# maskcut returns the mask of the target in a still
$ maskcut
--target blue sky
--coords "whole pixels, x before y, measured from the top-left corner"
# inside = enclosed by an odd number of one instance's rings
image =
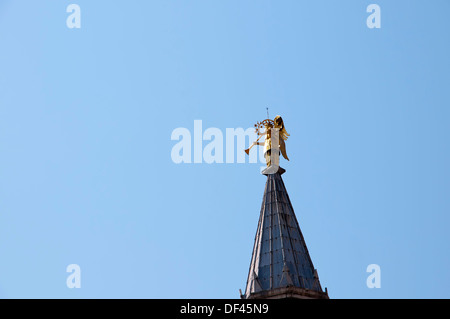
[[[327,287],[331,298],[449,298],[449,193],[450,45],[448,18],[450,2],[444,0],[422,1],[113,1],[10,1],[0,0],[0,298],[238,298],[245,285],[266,177],[259,174],[260,164],[174,164],[170,155],[175,142],[170,139],[172,131],[181,126],[193,131],[194,120],[202,120],[204,128],[247,128],[265,117],[267,105],[272,117],[280,113],[291,136],[286,144],[290,162],[282,161],[284,181],[323,287]],[[376,2],[381,8],[381,29],[368,29],[366,6]],[[73,2],[81,7],[81,29],[68,29],[66,7]],[[68,264],[80,265],[82,288],[69,290],[66,285]],[[369,289],[366,285],[368,264],[381,266],[381,289]]]

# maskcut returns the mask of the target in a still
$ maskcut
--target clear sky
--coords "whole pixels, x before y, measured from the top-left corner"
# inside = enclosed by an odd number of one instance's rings
[[[203,128],[247,128],[265,118],[267,105],[271,116],[282,115],[288,132],[287,151],[291,162],[281,161],[287,172],[282,175],[323,288],[327,287],[331,298],[449,298],[450,271],[450,168],[450,53],[449,20],[450,4],[449,0],[415,1],[302,1],[232,0],[146,1],[66,0],[0,1],[0,298],[239,298],[239,288],[244,291],[266,178],[259,173],[260,164],[175,164],[171,159],[172,131],[181,126],[193,132],[194,120],[202,120]],[[81,29],[68,29],[66,7],[73,2],[81,7]],[[368,29],[366,7],[373,2],[381,7],[381,29]],[[68,264],[81,266],[81,288],[70,289],[66,286]],[[369,289],[366,284],[368,264],[381,266],[381,288]]]

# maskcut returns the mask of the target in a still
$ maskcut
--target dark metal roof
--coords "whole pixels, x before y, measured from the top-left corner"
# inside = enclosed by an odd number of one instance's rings
[[[328,297],[327,293],[322,291],[318,276],[311,259],[282,178],[280,173],[268,175],[255,240],[245,293],[242,298],[251,298],[262,294],[266,296],[268,291],[274,291],[280,288],[297,287],[306,292],[316,292],[320,295],[324,294]]]

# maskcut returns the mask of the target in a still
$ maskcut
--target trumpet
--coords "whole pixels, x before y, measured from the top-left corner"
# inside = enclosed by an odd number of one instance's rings
[[[252,147],[256,145],[257,145],[258,140],[263,136],[265,135],[263,133],[257,140],[253,142],[251,146],[247,149],[245,151],[246,154],[249,155],[249,152]]]

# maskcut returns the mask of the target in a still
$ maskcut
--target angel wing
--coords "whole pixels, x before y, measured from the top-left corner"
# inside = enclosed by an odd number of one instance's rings
[[[283,138],[280,138],[280,150],[282,155],[285,159],[289,161],[289,159],[286,152],[285,142]]]

